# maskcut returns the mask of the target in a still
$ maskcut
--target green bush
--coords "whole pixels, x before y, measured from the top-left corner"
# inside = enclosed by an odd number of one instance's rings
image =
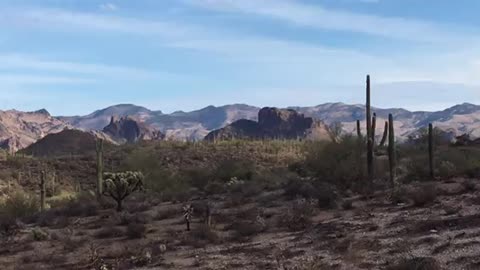
[[[342,188],[350,188],[356,183],[361,182],[364,178],[364,172],[365,162],[362,156],[364,152],[364,144],[359,142],[357,137],[350,136],[346,136],[338,143],[325,143],[321,142],[317,143],[312,143],[307,151],[306,162],[307,167],[320,181],[334,184]]]
[[[236,177],[240,180],[251,180],[255,173],[255,167],[253,162],[246,160],[230,159],[226,159],[219,163],[216,169],[215,173],[215,177],[219,180],[226,182],[230,181],[231,179]]]
[[[38,199],[22,191],[16,191],[8,196],[3,203],[0,203],[0,215],[7,217],[11,217],[16,219],[25,217],[35,214],[39,209],[39,204]]]

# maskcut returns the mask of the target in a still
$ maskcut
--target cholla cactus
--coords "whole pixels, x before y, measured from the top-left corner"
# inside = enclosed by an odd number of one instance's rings
[[[190,204],[183,206],[183,214],[187,227],[187,231],[190,231],[190,224],[194,209],[192,205]]]
[[[117,204],[117,211],[122,211],[122,203],[125,198],[133,192],[143,188],[143,181],[144,177],[141,172],[137,172],[127,171],[128,172],[114,173],[104,173],[104,181],[103,194],[114,199]]]

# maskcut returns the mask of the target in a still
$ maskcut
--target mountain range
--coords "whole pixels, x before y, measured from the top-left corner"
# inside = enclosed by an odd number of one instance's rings
[[[140,123],[143,131],[146,126],[154,131],[147,131],[147,137],[164,137],[168,139],[191,140],[200,140],[212,131],[223,128],[238,120],[244,119],[258,122],[258,114],[261,108],[243,104],[234,104],[217,107],[209,106],[202,109],[188,112],[179,111],[167,114],[157,110],[153,110],[131,104],[120,104],[96,111],[84,116],[52,116],[44,109],[33,112],[23,112],[15,110],[0,111],[0,147],[13,151],[24,148],[47,135],[53,133],[57,133],[65,129],[77,129],[90,132],[101,131],[111,123],[113,117],[132,119]],[[396,133],[399,138],[405,138],[420,128],[426,127],[430,121],[437,127],[457,135],[468,134],[475,138],[480,137],[480,106],[468,103],[464,103],[439,111],[432,112],[422,111],[411,111],[400,108],[372,108],[377,116],[377,134],[382,134],[383,123],[388,117],[389,112],[394,115]],[[288,107],[292,109],[314,119],[323,121],[327,125],[337,122],[341,122],[345,132],[354,132],[357,118],[362,120],[362,127],[365,127],[365,105],[352,105],[341,103],[326,103],[317,106],[305,107]],[[107,129],[116,132],[121,132],[115,129]]]

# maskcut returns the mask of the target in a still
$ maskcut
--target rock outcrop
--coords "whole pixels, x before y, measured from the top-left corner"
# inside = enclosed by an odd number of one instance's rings
[[[109,136],[114,140],[119,143],[135,143],[140,141],[151,140],[161,140],[165,138],[165,135],[158,130],[148,126],[145,124],[132,118],[127,116],[118,118],[119,117],[112,116],[109,124],[103,129],[103,133],[107,134]]]
[[[258,122],[244,119],[236,121],[224,128],[210,132],[205,138],[205,140],[222,140],[235,138],[242,139],[295,139],[299,138],[304,139],[329,139],[327,128],[321,121],[305,116],[292,109],[281,109],[266,107],[259,111],[258,116]]]

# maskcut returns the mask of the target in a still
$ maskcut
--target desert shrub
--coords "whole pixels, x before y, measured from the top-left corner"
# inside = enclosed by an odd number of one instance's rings
[[[303,162],[298,161],[290,164],[289,163],[288,169],[289,171],[293,172],[302,177],[304,177],[308,176],[308,168],[307,168],[305,163]]]
[[[411,258],[406,258],[402,259],[398,262],[393,265],[387,267],[386,269],[389,270],[440,270],[442,269],[440,265],[435,259],[431,258],[418,257],[415,257]]]
[[[353,205],[353,201],[351,200],[346,200],[342,201],[342,202],[341,206],[343,210],[350,210],[354,208]]]
[[[232,223],[231,229],[233,229],[233,233],[232,238],[235,240],[243,240],[250,237],[254,236],[261,232],[262,232],[266,229],[266,225],[264,220],[255,220],[253,221],[239,221],[233,224]]]
[[[213,244],[220,243],[221,239],[217,233],[205,224],[198,224],[187,234],[183,235],[182,244],[190,246],[199,248],[204,247],[208,244]]]
[[[253,196],[259,194],[262,190],[262,185],[261,183],[253,182],[254,181],[248,182],[238,179],[235,177],[226,183],[226,187],[227,191],[231,194],[239,194],[245,197],[248,197]]]
[[[127,225],[127,229],[126,234],[128,238],[133,239],[143,238],[145,235],[146,231],[146,227],[144,224],[135,222]]]
[[[242,180],[251,180],[255,173],[255,167],[253,162],[249,160],[231,159],[227,159],[220,162],[217,167],[214,173],[214,177],[224,182],[229,182],[232,178],[236,178]]]
[[[146,224],[152,221],[152,217],[147,214],[143,214],[139,213],[135,214],[131,214],[127,212],[122,212],[118,214],[117,214],[116,218],[118,222],[118,225],[123,226],[127,226],[130,224],[135,223],[142,224]]]
[[[311,226],[312,222],[312,217],[315,212],[314,203],[310,200],[302,199],[298,199],[290,204],[288,208],[284,214],[280,216],[279,221],[279,226],[288,228],[292,231],[297,231],[304,230]]]
[[[157,212],[154,217],[154,220],[161,220],[173,218],[180,216],[182,212],[182,210],[178,208],[170,207],[168,209],[162,210],[157,211]]]
[[[466,180],[462,182],[462,186],[464,187],[465,191],[470,192],[474,192],[476,189],[476,183],[472,180]]]
[[[124,235],[124,233],[121,229],[114,226],[108,226],[102,228],[96,232],[95,237],[98,239],[104,239],[120,237]]]
[[[342,188],[351,188],[356,183],[360,182],[364,177],[363,167],[365,166],[362,158],[362,154],[364,150],[363,144],[359,143],[358,138],[351,136],[346,136],[338,143],[325,143],[321,142],[311,144],[307,152],[306,160],[305,162],[308,169],[319,179],[324,182],[328,182],[336,185]]]
[[[39,210],[38,199],[22,191],[17,191],[7,196],[3,203],[0,202],[0,215],[6,217],[17,218],[21,218],[26,217],[32,215]]]
[[[11,236],[15,234],[19,228],[17,224],[17,222],[15,218],[11,216],[4,215],[0,215],[0,237],[6,237]]]
[[[212,179],[213,178],[213,174],[209,169],[205,168],[201,168],[197,167],[199,168],[194,168],[188,169],[184,171],[182,173],[185,178],[187,183],[191,186],[196,188],[202,191],[204,191],[209,183]]]
[[[316,189],[312,181],[304,179],[297,177],[290,177],[287,181],[283,188],[284,190],[284,194],[290,199],[294,199],[298,197],[307,198],[305,199],[315,198],[317,194],[316,193]]]
[[[219,194],[225,192],[225,186],[223,183],[215,181],[210,181],[205,187],[205,191],[208,195]]]
[[[32,236],[34,241],[44,241],[48,239],[48,233],[40,229],[33,229],[32,232]]]
[[[423,184],[416,188],[409,194],[410,198],[415,206],[417,207],[421,207],[430,204],[434,202],[437,196],[437,192],[436,188],[434,184]]]
[[[392,194],[391,199],[392,203],[396,204],[401,203],[405,203],[409,201],[409,193],[406,187],[404,186],[398,186],[400,187],[396,187]]]
[[[316,192],[316,198],[318,201],[318,206],[321,208],[325,208],[327,209],[332,208],[336,206],[336,195],[335,191],[329,184],[320,182],[316,184],[315,188]]]

